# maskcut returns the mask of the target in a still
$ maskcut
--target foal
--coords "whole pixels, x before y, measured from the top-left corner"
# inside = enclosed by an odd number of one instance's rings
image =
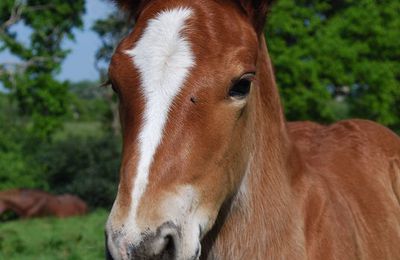
[[[121,42],[112,58],[109,71],[110,80],[120,99],[120,112],[124,144],[118,193],[106,226],[108,257],[112,259],[351,259],[395,259],[400,257],[400,139],[387,129],[371,122],[358,120],[343,121],[327,127],[312,123],[286,123],[275,82],[272,68],[262,31],[269,1],[253,0],[144,0],[140,1],[120,0],[119,4],[137,18],[133,32]]]

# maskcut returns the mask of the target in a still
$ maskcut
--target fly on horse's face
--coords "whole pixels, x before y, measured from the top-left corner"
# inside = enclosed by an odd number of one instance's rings
[[[119,190],[107,224],[107,247],[113,259],[198,259],[200,252],[200,240],[212,227],[222,205],[239,190],[248,162],[253,103],[257,101],[256,65],[258,52],[258,39],[256,30],[245,11],[245,5],[239,1],[151,1],[142,8],[133,32],[120,43],[113,57],[109,70],[110,79],[120,99],[120,113],[124,143]]]

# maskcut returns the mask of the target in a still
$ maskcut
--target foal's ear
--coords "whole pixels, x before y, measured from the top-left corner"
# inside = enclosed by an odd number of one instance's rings
[[[117,3],[120,8],[130,13],[130,15],[134,18],[136,18],[139,14],[146,4],[147,4],[152,0],[111,0]]]
[[[269,11],[270,7],[274,1],[275,0],[235,0],[244,10],[250,18],[258,34],[260,34],[262,31],[265,24],[267,13]]]

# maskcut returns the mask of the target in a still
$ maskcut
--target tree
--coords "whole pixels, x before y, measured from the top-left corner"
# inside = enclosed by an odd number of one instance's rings
[[[400,40],[400,2],[396,0],[381,1],[365,0],[339,0],[323,1],[309,0],[305,1],[281,0],[276,2],[271,12],[266,29],[266,35],[276,72],[278,84],[280,86],[288,118],[292,120],[307,119],[329,122],[340,119],[340,115],[334,110],[332,105],[348,104],[349,110],[346,116],[366,118],[374,120],[394,128],[400,127]],[[344,89],[349,90],[344,101],[340,102],[335,101],[339,93],[343,94]]]
[[[39,165],[35,163],[31,156],[25,153],[25,148],[23,144],[27,136],[27,132],[22,128],[18,119],[17,108],[15,104],[11,103],[7,95],[0,93],[0,190],[18,187],[25,187],[29,188],[33,187],[42,188],[47,188],[46,182],[41,174]]]
[[[72,113],[71,112],[72,117],[71,119],[80,121],[105,123],[104,121],[109,119],[104,115],[108,115],[109,109],[108,104],[104,97],[108,95],[107,89],[103,88],[99,88],[99,83],[96,81],[85,81],[87,80],[75,82],[70,84],[70,95],[73,97],[70,104]]]
[[[41,0],[1,0],[0,5],[0,52],[7,50],[21,61],[14,63],[0,62],[0,80],[9,91],[13,99],[17,101],[20,114],[31,117],[33,122],[32,131],[36,136],[46,139],[58,128],[63,124],[62,116],[66,114],[68,101],[68,83],[55,80],[55,76],[60,70],[60,66],[69,51],[62,48],[62,43],[65,38],[74,39],[73,29],[82,26],[82,15],[84,11],[84,0],[55,0],[51,1]],[[12,29],[15,24],[23,24],[30,31],[29,44],[24,44]]]
[[[122,14],[118,11],[114,11],[114,12],[104,19],[97,20],[92,29],[98,34],[102,41],[102,45],[99,49],[96,54],[96,67],[100,74],[101,81],[107,81],[107,68],[115,49],[122,38],[126,36],[130,31],[133,27],[133,21],[128,18],[127,16]],[[118,104],[115,97],[112,92],[109,91],[105,96],[110,108],[108,116],[109,120],[112,123],[109,126],[115,135],[120,135],[120,128],[118,108]],[[106,67],[103,67],[102,65],[106,64]]]
[[[103,78],[106,77],[106,72],[107,68],[102,67],[102,63],[107,65],[110,61],[116,47],[122,39],[124,37],[131,31],[134,25],[132,20],[130,20],[128,16],[125,15],[118,10],[116,10],[107,17],[96,21],[92,28],[99,36],[102,42],[102,46],[97,50],[96,55],[96,67],[100,73]]]

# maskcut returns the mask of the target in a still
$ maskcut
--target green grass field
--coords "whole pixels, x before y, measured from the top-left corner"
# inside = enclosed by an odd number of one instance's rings
[[[81,259],[104,259],[104,227],[107,216],[107,212],[103,210],[98,210],[86,216],[63,219],[46,218],[42,219],[24,220],[20,220],[0,223],[0,259],[23,260],[33,259],[38,260],[47,259],[51,260],[64,259],[76,260]]]

